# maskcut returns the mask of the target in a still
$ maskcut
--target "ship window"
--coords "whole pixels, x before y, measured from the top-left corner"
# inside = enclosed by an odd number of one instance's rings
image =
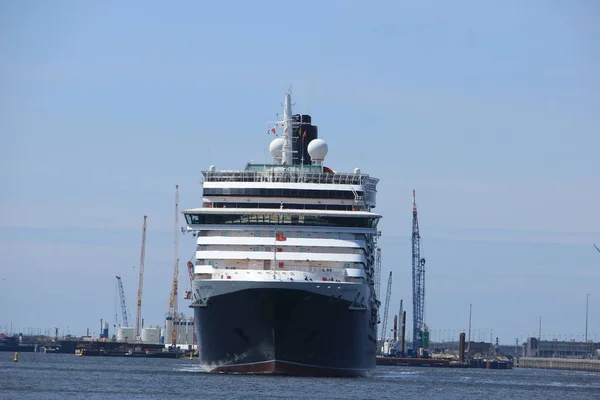
[[[283,224],[314,226],[336,226],[343,227],[372,228],[376,227],[378,220],[375,218],[367,218],[340,216],[322,216],[279,214],[235,214],[219,215],[197,214],[186,215],[189,224],[214,224],[218,225],[223,224]]]
[[[186,220],[188,224],[200,224],[201,222],[201,220],[200,215],[199,215],[190,214],[186,215]]]
[[[292,189],[284,189],[276,188],[272,189],[262,188],[203,188],[203,196],[257,196],[270,197],[274,196],[285,197],[316,198],[349,199],[354,199],[354,193],[349,190],[318,190]],[[374,199],[374,192],[369,192],[366,196],[370,199]],[[365,193],[362,191],[357,191],[357,195],[365,197]]]

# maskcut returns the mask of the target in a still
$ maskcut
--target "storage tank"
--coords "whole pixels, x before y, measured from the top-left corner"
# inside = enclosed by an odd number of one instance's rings
[[[181,318],[177,323],[177,344],[185,344],[186,332],[186,322],[187,322],[185,318]]]
[[[171,345],[172,339],[173,324],[173,320],[171,316],[167,316],[166,318],[165,329],[164,340],[165,344],[170,345]]]
[[[160,340],[160,328],[154,327],[150,327],[148,328],[143,328],[142,330],[141,341],[144,343],[158,344]]]
[[[384,355],[385,355],[389,354],[390,350],[390,344],[389,340],[384,340],[383,345],[382,351]]]
[[[156,326],[150,329],[153,329],[153,332],[151,332],[151,340],[154,340],[150,343],[157,344],[159,344],[161,341],[161,328],[158,326]]]
[[[133,327],[119,327],[117,334],[117,341],[124,342],[135,342],[135,328]]]

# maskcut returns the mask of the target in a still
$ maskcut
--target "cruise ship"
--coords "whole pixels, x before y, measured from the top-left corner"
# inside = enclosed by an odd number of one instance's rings
[[[187,225],[183,230],[197,238],[191,297],[201,364],[211,372],[279,374],[305,376],[365,376],[375,367],[379,300],[374,288],[375,273],[374,268],[380,215],[374,212],[378,179],[362,173],[358,167],[351,173],[338,172],[324,165],[328,144],[318,137],[318,132],[309,115],[292,114],[291,91],[285,93],[283,118],[269,129],[277,137],[268,145],[274,162],[266,164],[249,163],[241,170],[219,170],[212,166],[203,173],[202,207],[184,210]]]

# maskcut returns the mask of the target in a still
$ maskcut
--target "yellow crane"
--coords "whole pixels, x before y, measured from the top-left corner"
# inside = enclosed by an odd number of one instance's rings
[[[178,276],[179,266],[178,243],[178,231],[179,199],[178,184],[175,187],[175,204],[174,227],[174,267],[172,287],[169,304],[169,314],[172,318],[173,324],[171,344],[174,348],[177,343],[177,328],[179,323],[178,306]]]
[[[145,256],[146,236],[147,226],[147,216],[144,214],[141,250],[139,272],[139,281],[137,297],[137,305],[136,328],[136,337],[141,337],[141,324],[142,316],[141,318],[142,303],[143,281],[144,268]]]

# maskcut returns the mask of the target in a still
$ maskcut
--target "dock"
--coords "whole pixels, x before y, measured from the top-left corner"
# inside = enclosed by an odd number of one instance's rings
[[[376,366],[398,366],[421,367],[462,368],[500,369],[503,370],[508,369],[512,369],[513,364],[511,359],[505,357],[491,358],[479,358],[466,361],[461,361],[439,358],[421,358],[399,357],[391,357],[377,356],[376,361]]]
[[[600,372],[600,360],[578,359],[550,358],[524,357],[520,357],[515,360],[515,367],[524,368],[549,369],[562,370],[584,371],[591,372]]]
[[[74,353],[79,356],[114,357],[134,357],[157,358],[178,358],[188,353],[181,351],[167,351],[163,344],[135,343],[117,342],[105,341],[107,342],[97,341],[83,343],[77,343]]]

